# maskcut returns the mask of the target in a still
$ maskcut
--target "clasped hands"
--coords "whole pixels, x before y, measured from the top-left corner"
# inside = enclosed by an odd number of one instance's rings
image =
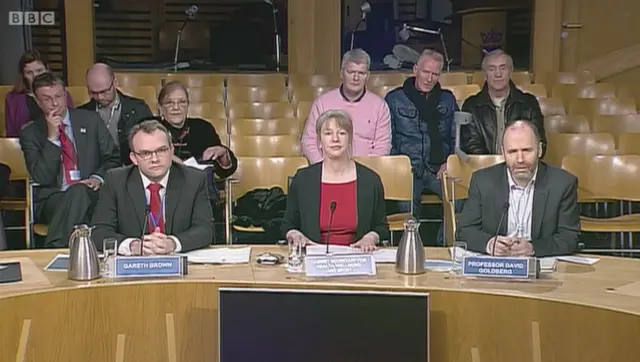
[[[377,236],[373,233],[368,233],[363,236],[360,240],[355,243],[351,244],[350,247],[359,249],[365,252],[372,252],[377,250]],[[311,245],[323,245],[312,241],[308,238],[302,233],[296,230],[291,230],[287,235],[287,241],[296,245],[304,246]]]
[[[176,242],[170,237],[160,232],[160,228],[156,228],[151,234],[145,235],[141,239],[137,239],[131,242],[130,247],[132,255],[141,255],[141,247],[142,249],[142,255],[152,256],[157,255],[167,255],[176,250]]]
[[[533,246],[530,241],[513,237],[505,236],[498,236],[491,239],[488,244],[488,253],[497,256],[509,256],[524,257],[533,255]]]

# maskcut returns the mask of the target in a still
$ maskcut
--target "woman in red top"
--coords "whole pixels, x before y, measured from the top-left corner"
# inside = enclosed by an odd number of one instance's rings
[[[353,127],[351,119],[346,112],[338,110],[328,110],[319,117],[316,126],[319,144],[325,159],[298,171],[292,180],[287,198],[287,207],[282,226],[283,232],[288,240],[306,245],[326,242],[327,236],[329,244],[348,245],[368,251],[374,251],[379,241],[388,238],[389,231],[386,216],[383,186],[379,176],[372,170],[354,161],[351,156],[352,152]]]

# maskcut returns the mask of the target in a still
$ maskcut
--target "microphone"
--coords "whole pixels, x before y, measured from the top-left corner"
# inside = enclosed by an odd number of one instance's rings
[[[332,227],[332,223],[335,210],[337,205],[336,201],[331,201],[330,206],[330,216],[327,233],[325,237],[326,250],[326,254],[329,254],[329,237],[331,233]]]
[[[150,207],[151,206],[147,205],[145,207],[145,215],[144,224],[142,230],[141,241],[140,248],[141,248],[140,252],[140,256],[143,256],[143,239],[145,234],[146,236],[148,222],[149,222]]]
[[[493,244],[491,256],[495,256],[495,249],[497,242],[497,237],[500,231],[501,227],[508,212],[509,208],[509,201],[506,201],[503,207],[502,213],[499,222],[496,232],[494,236],[494,244]]]
[[[197,14],[199,9],[197,5],[193,5],[191,6],[185,10],[185,13],[189,19],[194,19],[196,14]]]

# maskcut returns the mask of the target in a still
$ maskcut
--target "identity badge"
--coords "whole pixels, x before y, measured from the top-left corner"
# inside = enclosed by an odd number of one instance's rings
[[[71,170],[70,172],[69,170],[70,176],[70,180],[73,181],[80,181],[81,177],[80,171],[78,170]]]

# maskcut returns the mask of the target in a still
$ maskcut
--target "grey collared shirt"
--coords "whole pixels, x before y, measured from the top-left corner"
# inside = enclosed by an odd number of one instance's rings
[[[516,184],[509,170],[507,170],[507,174],[509,186],[509,202],[508,221],[507,236],[514,237],[526,240],[531,240],[531,231],[533,204],[535,181],[537,174],[537,168],[532,178],[525,187]]]
[[[118,124],[121,114],[121,103],[119,95],[116,92],[116,96],[112,104],[106,107],[97,107],[97,110],[101,118],[105,123],[114,141],[117,143],[119,142],[118,137]]]

